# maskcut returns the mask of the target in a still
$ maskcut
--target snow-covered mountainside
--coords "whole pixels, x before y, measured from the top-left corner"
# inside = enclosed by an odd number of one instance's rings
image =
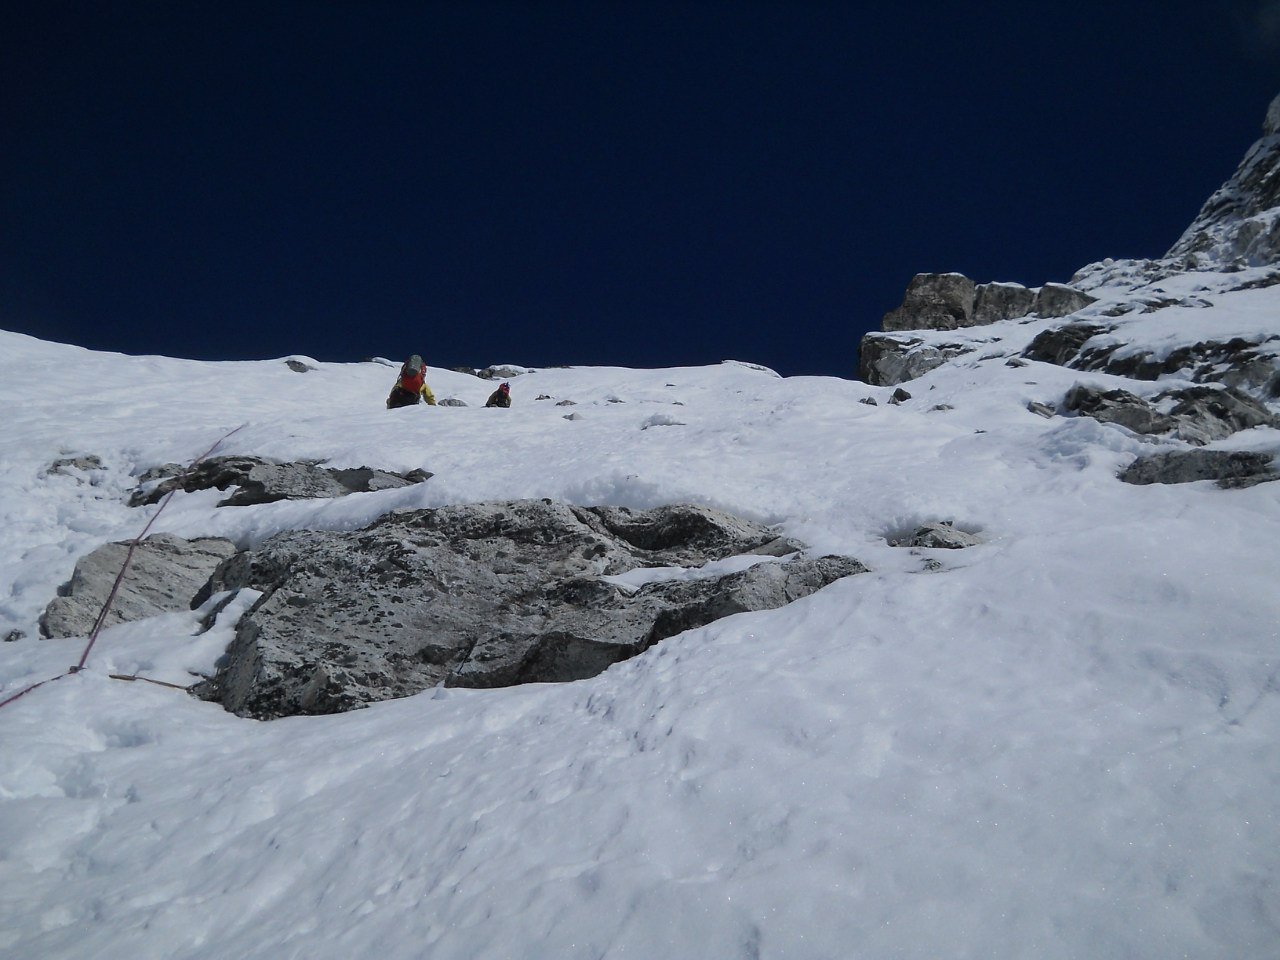
[[[483,409],[492,382],[429,367],[431,389],[466,406],[383,408],[395,371],[384,363],[210,362],[103,354],[0,331],[0,678],[0,699],[65,672],[85,651],[85,637],[38,640],[39,618],[82,557],[101,544],[137,537],[158,506],[128,504],[146,470],[216,452],[433,475],[425,482],[345,496],[218,507],[219,491],[176,492],[150,532],[227,539],[243,550],[286,530],[356,530],[392,512],[522,498],[645,509],[683,501],[729,511],[822,553],[853,557],[869,568],[780,609],[740,614],[674,636],[588,680],[481,690],[439,687],[344,714],[256,722],[139,676],[185,687],[212,671],[255,594],[235,595],[206,630],[211,605],[107,627],[80,670],[0,707],[0,955],[47,958],[769,958],[1006,957],[1275,958],[1280,937],[1280,607],[1280,482],[1224,487],[1211,481],[1137,484],[1117,478],[1137,460],[1165,453],[1252,453],[1264,467],[1280,453],[1280,430],[1270,424],[1195,434],[1174,393],[1233,388],[1274,418],[1280,295],[1273,265],[1206,264],[1153,279],[1143,264],[1106,262],[1076,278],[1095,301],[1067,318],[1019,317],[961,331],[912,332],[966,348],[903,387],[818,378],[781,378],[760,367],[513,369],[511,409]],[[921,525],[945,520],[979,541],[963,549],[897,546]],[[1087,392],[1144,402],[1157,431],[1077,402]],[[1232,358],[1196,354],[1196,344],[1235,342]]]

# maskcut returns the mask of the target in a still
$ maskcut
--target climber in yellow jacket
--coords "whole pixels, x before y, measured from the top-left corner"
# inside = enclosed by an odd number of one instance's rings
[[[421,398],[429,405],[436,405],[435,397],[424,379],[424,365],[420,355],[412,355],[401,368],[399,376],[386,401],[388,409],[418,404]]]

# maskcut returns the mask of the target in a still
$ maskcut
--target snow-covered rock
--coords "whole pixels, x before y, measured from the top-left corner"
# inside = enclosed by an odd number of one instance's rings
[[[218,674],[199,692],[237,713],[262,719],[292,715],[336,713],[382,700],[412,695],[435,685],[486,687],[584,679],[639,653],[667,637],[734,613],[776,608],[865,568],[854,560],[834,557],[750,565],[691,580],[651,582],[628,592],[601,578],[644,566],[700,566],[732,556],[773,557],[795,552],[800,546],[759,525],[693,505],[638,512],[617,508],[579,508],[544,500],[465,505],[394,514],[358,531],[296,531],[279,535],[224,564],[213,578],[211,593],[252,587],[264,596],[244,618]]]
[[[162,532],[134,544],[109,542],[77,561],[71,580],[59,588],[59,595],[51,601],[40,619],[41,635],[54,638],[88,635],[104,608],[132,546],[132,559],[103,621],[104,628],[173,611],[188,610],[219,564],[236,553],[236,545],[223,538],[186,539]]]
[[[1208,199],[1193,222],[1166,254],[1166,258],[1192,258],[1197,267],[1258,266],[1275,263],[1280,257],[1280,126],[1275,118],[1280,114],[1279,95],[1271,104],[1263,128],[1263,137],[1252,146],[1232,177]]]

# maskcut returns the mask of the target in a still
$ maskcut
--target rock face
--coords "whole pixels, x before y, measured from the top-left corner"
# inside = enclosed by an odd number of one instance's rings
[[[1195,449],[1165,452],[1137,459],[1119,474],[1119,479],[1128,483],[1141,485],[1157,483],[1170,484],[1214,480],[1223,488],[1246,487],[1280,478],[1272,469],[1273,455],[1265,453]]]
[[[1208,200],[1196,220],[1163,259],[1143,261],[1107,260],[1082,268],[1073,278],[1073,283],[1091,289],[1109,285],[1113,291],[1132,291],[1117,298],[1097,321],[1075,321],[1039,334],[1023,352],[1023,358],[1147,381],[1170,377],[1234,388],[1262,401],[1280,398],[1280,336],[1261,334],[1135,349],[1115,334],[1122,328],[1104,318],[1213,306],[1211,299],[1158,285],[1164,280],[1202,270],[1214,272],[1217,277],[1240,274],[1241,280],[1221,286],[1221,293],[1280,285],[1280,270],[1274,266],[1280,259],[1280,132],[1276,126],[1280,97],[1272,103],[1262,140],[1255,143],[1234,176]],[[1265,268],[1245,272],[1244,267]]]
[[[1034,313],[1041,317],[1064,317],[1072,314],[1095,302],[1097,298],[1066,285],[1046,282],[1037,293],[1034,302]]]
[[[1224,384],[1258,397],[1275,398],[1280,395],[1280,335],[1254,339],[1234,338],[1221,341],[1203,341],[1159,353],[1128,349],[1125,344],[1104,336],[1112,331],[1112,327],[1087,323],[1073,323],[1038,334],[1023,352],[1022,357],[1088,371],[1095,371],[1141,380],[1155,380],[1173,373],[1204,384]]]
[[[1113,328],[1096,324],[1082,323],[1074,323],[1042,332],[1036,336],[1022,353],[1023,358],[1065,366],[1076,366],[1075,361],[1079,356],[1085,343],[1096,336],[1110,332]]]
[[[1164,391],[1149,401],[1121,389],[1103,391],[1091,386],[1077,384],[1066,395],[1062,404],[1066,410],[1121,425],[1137,433],[1146,435],[1167,434],[1196,445],[1204,445],[1246,429],[1261,426],[1280,427],[1280,418],[1275,417],[1261,403],[1233,388],[1205,386]]]
[[[904,338],[895,332],[914,330],[953,330],[1020,318],[1035,313],[1042,317],[1068,316],[1096,300],[1090,295],[1063,284],[1046,284],[1037,291],[1012,283],[979,284],[958,273],[943,274],[917,274],[909,284],[902,305],[885,315],[882,321],[883,334],[866,334],[860,343],[859,378],[874,385],[894,385],[917,377],[973,349],[972,345],[952,344],[927,344],[919,338]]]
[[[1047,283],[1037,291],[1012,283],[994,283],[977,284],[966,276],[956,273],[937,274],[921,273],[911,279],[901,306],[884,315],[881,326],[884,332],[911,330],[951,330],[1019,318],[1033,314],[1043,317],[1064,317],[1082,309],[1097,299],[1088,294],[1063,284]]]
[[[974,325],[973,315],[976,292],[974,281],[958,273],[936,274],[922,273],[914,276],[907,288],[902,305],[883,316],[881,327],[885,331],[930,329],[950,330]]]
[[[1212,305],[1201,297],[1173,295],[1153,285],[1161,280],[1197,271],[1230,273],[1280,264],[1280,96],[1271,102],[1263,128],[1263,137],[1252,146],[1234,175],[1206,201],[1198,216],[1163,258],[1156,260],[1107,260],[1084,267],[1071,278],[1071,285],[1047,283],[1035,292],[1007,284],[975,284],[958,274],[921,274],[912,280],[901,306],[884,316],[881,328],[887,332],[917,329],[947,330],[1034,315],[1042,318],[1071,316],[1096,301],[1089,289],[1132,290],[1107,307],[1106,316],[1151,312],[1172,306],[1201,307]],[[1027,351],[1028,358],[1153,380],[1157,374],[1131,373],[1124,367],[1157,365],[1166,368],[1185,360],[1200,365],[1226,365],[1236,373],[1207,376],[1200,371],[1201,382],[1218,382],[1251,390],[1242,380],[1266,388],[1270,397],[1280,396],[1280,344],[1209,343],[1187,348],[1188,356],[1108,358],[1119,344],[1101,348],[1102,356],[1085,356],[1068,340],[1096,324],[1073,324],[1061,331],[1050,331]],[[858,375],[871,383],[887,385],[947,361],[936,356],[913,358],[912,353],[928,353],[928,347],[879,335],[879,341],[869,345],[865,336]],[[1280,284],[1280,268],[1244,279],[1233,290]]]
[[[964,344],[925,345],[922,339],[886,335],[866,334],[860,343],[859,378],[872,385],[891,386],[916,378],[957,357],[973,351],[973,346]]]
[[[402,474],[367,468],[335,469],[323,467],[314,461],[276,462],[249,456],[226,456],[206,459],[188,470],[172,463],[142,476],[143,483],[130,499],[130,505],[135,506],[156,503],[172,490],[179,489],[189,492],[215,488],[221,490],[236,487],[236,491],[217,506],[240,506],[272,502],[287,499],[332,498],[354,493],[397,488],[424,481],[433,475],[421,469]]]
[[[983,325],[1026,316],[1035,309],[1036,292],[1020,284],[993,282],[976,286],[973,314],[974,325]]]
[[[734,613],[780,606],[866,568],[851,558],[768,560],[722,576],[657,580],[633,588],[603,578],[644,566],[693,566],[744,553],[766,558],[793,553],[799,546],[762,527],[713,510],[683,505],[637,513],[623,508],[580,508],[550,501],[519,501],[448,507],[392,514],[356,532],[289,532],[223,564],[209,585],[213,591],[251,585],[265,594],[242,621],[217,675],[198,692],[239,714],[261,718],[339,712],[379,700],[408,695],[438,684],[480,687],[586,678],[676,633]]]
[[[237,552],[233,543],[222,538],[204,538],[190,541],[164,533],[154,535],[138,544],[104,626],[133,621],[166,612],[191,609],[193,600],[219,565]],[[59,590],[59,596],[50,602],[40,620],[41,635],[48,638],[88,635],[124,563],[129,543],[111,543],[98,548],[77,563],[71,580]]]
[[[1196,218],[1167,254],[1166,258],[1194,258],[1198,261],[1208,260],[1219,266],[1262,266],[1280,260],[1280,96],[1272,102],[1263,126],[1263,137],[1253,145],[1232,177],[1208,199]]]

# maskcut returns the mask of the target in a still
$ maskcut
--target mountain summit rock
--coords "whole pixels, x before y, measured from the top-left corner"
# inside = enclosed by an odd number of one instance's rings
[[[1193,222],[1168,252],[1166,258],[1190,258],[1194,266],[1239,267],[1268,265],[1280,259],[1280,95],[1272,101],[1263,125],[1263,137],[1251,147],[1233,176],[1208,199]]]
[[[1280,279],[1280,157],[1280,95],[1272,101],[1263,124],[1263,136],[1250,147],[1235,173],[1205,202],[1198,215],[1163,257],[1153,260],[1104,260],[1079,269],[1068,284],[1046,284],[1035,292],[1007,284],[978,284],[959,274],[918,274],[908,287],[902,305],[884,315],[883,332],[864,335],[860,346],[859,377],[872,385],[891,386],[915,378],[1005,336],[996,330],[980,339],[965,328],[1024,318],[1064,318],[1065,323],[1043,329],[1025,358],[1151,380],[1190,366],[1197,382],[1217,382],[1272,397],[1280,395],[1280,345],[1227,338],[1190,344],[1163,357],[1125,352],[1122,333],[1106,319],[1154,312],[1168,307],[1210,307],[1208,295],[1280,284]],[[1215,275],[1206,284],[1191,284],[1204,295],[1188,295],[1186,282],[1174,293],[1164,283],[1196,273]]]

